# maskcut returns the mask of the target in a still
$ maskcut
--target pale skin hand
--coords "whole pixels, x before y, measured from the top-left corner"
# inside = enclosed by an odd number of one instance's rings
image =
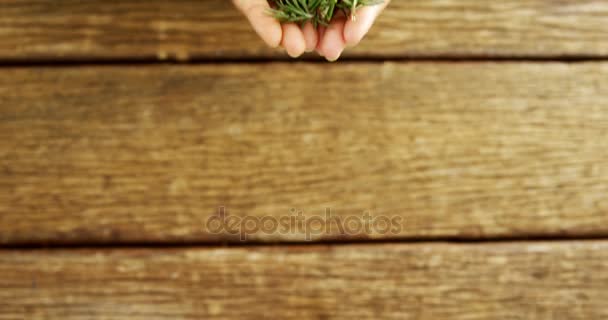
[[[291,57],[298,57],[305,52],[316,52],[330,61],[334,61],[338,59],[346,47],[357,45],[369,31],[377,17],[391,0],[386,0],[383,4],[361,8],[356,12],[356,19],[352,19],[342,16],[335,17],[329,26],[316,29],[309,22],[303,27],[293,23],[287,23],[281,24],[268,14],[269,6],[267,0],[233,0],[237,8],[247,17],[254,29],[267,44],[273,48],[282,46]]]

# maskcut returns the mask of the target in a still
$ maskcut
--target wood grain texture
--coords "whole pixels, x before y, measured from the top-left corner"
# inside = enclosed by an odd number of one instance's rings
[[[608,86],[608,65],[603,63],[570,64],[550,63],[429,63],[387,64],[252,64],[192,66],[109,66],[78,68],[4,68],[0,80],[0,243],[107,243],[237,241],[240,235],[227,232],[217,235],[209,233],[205,223],[223,206],[231,217],[293,216],[291,208],[303,211],[306,217],[321,215],[329,207],[335,217],[400,216],[402,229],[391,235],[361,230],[350,235],[336,228],[313,236],[309,239],[468,238],[548,236],[605,236],[608,232]],[[299,241],[307,239],[301,229],[287,234],[259,231],[248,238],[257,241]]]
[[[608,244],[604,242],[575,242],[558,243],[447,244],[316,246],[299,247],[145,250],[140,249],[55,251],[0,251],[0,319],[259,319],[265,317],[288,319],[601,319],[608,317]]]
[[[150,0],[146,1],[132,0],[119,1],[91,0],[87,1],[67,0],[4,0],[0,5],[0,61],[112,60],[117,59],[174,60],[273,57],[287,57],[282,53],[266,48],[228,0]],[[357,48],[346,54],[351,57],[551,57],[608,57],[608,1],[600,0],[509,0],[497,1],[455,0],[434,1],[422,0],[394,0],[366,40]]]

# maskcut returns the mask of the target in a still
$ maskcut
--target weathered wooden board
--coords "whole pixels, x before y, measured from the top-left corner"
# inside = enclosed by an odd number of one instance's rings
[[[608,243],[596,242],[513,243],[472,245],[456,244],[370,245],[283,247],[266,248],[260,247],[213,249],[143,249],[42,251],[0,251],[0,319],[244,319],[259,319],[265,317],[289,319],[605,319],[608,315]]]
[[[608,64],[512,63],[453,63],[373,64],[308,65],[304,64],[251,64],[192,66],[109,66],[78,68],[4,68],[0,76],[0,242],[4,244],[35,243],[106,243],[235,241],[244,235],[253,240],[269,241],[306,240],[303,229],[250,232],[233,228],[219,235],[209,233],[206,222],[219,215],[220,206],[231,217],[293,217],[292,207],[310,218],[329,209],[344,224],[348,216],[400,216],[399,231],[338,229],[332,220],[319,222],[333,229],[313,234],[308,239],[467,238],[549,236],[606,236],[608,228]]]
[[[286,56],[277,51],[267,49],[227,0],[150,0],[146,1],[130,0],[109,2],[104,0],[77,1],[73,0],[5,0],[0,3],[0,61],[29,61],[139,59],[175,59],[179,60],[198,59],[270,57]],[[573,0],[557,1],[535,0],[513,0],[493,1],[463,0],[430,1],[426,0],[394,0],[367,39],[357,48],[346,54],[352,57],[466,57],[470,56],[491,57],[577,57],[581,56],[608,57],[608,0]]]

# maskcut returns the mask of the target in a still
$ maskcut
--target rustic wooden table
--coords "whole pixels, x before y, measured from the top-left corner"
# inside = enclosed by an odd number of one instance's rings
[[[608,319],[608,133],[608,0],[493,0],[394,0],[368,37],[336,64],[322,63],[311,55],[293,62],[278,50],[267,49],[227,0],[136,1],[3,0],[0,9],[0,319],[226,319],[271,317],[293,319],[393,318],[398,319]],[[389,232],[354,230],[270,232],[260,229],[211,231],[208,222],[220,217],[280,219],[295,212],[308,219],[330,212],[339,222],[366,213],[373,219],[387,217],[398,220],[399,227]]]

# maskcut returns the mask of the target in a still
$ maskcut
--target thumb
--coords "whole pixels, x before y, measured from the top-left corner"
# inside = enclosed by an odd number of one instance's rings
[[[371,28],[375,20],[378,16],[390,2],[390,0],[384,0],[384,2],[376,5],[363,7],[357,11],[356,15],[353,19],[349,19],[346,24],[344,30],[344,40],[348,46],[353,46],[358,44],[368,32]]]
[[[268,14],[270,7],[267,0],[233,0],[235,5],[247,18],[258,35],[270,46],[274,48],[280,45],[282,38],[282,31],[281,24],[275,19]]]

